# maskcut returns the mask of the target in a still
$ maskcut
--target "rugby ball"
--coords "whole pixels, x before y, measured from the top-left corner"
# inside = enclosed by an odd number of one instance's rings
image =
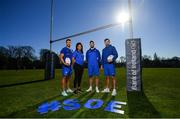
[[[68,58],[65,58],[65,63],[70,64],[71,64],[71,62],[70,58],[66,57]]]
[[[109,55],[107,58],[108,61],[113,61],[114,56],[113,55]]]

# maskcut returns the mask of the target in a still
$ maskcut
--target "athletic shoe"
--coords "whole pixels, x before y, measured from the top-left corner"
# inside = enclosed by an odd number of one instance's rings
[[[110,92],[109,88],[105,88],[102,92],[103,93],[109,93]]]
[[[62,94],[62,96],[68,96],[68,94],[64,91],[60,94]]]
[[[116,96],[117,92],[116,93],[116,89],[113,89],[112,94],[112,96]]]
[[[92,87],[89,87],[89,89],[85,91],[88,92],[92,91]]]
[[[73,92],[74,94],[78,94],[78,92],[76,88]]]
[[[73,92],[69,87],[67,90],[67,93],[72,93]]]
[[[78,89],[76,90],[80,93],[84,92],[80,89]]]
[[[99,93],[99,90],[97,86],[96,89],[96,93]]]

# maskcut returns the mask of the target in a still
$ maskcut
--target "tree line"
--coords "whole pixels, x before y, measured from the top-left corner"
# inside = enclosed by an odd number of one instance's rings
[[[5,46],[0,46],[0,69],[17,69],[15,70],[24,69],[44,69],[45,67],[46,57],[47,53],[49,53],[51,52],[47,49],[40,49],[39,56],[39,57],[36,56],[34,48],[30,46],[11,46],[3,47]],[[147,55],[143,55],[142,58],[142,66],[145,67],[171,67],[175,68],[180,67],[180,57],[175,56],[171,58],[168,58],[160,57],[156,54],[158,53],[154,53],[153,57]],[[125,67],[126,59],[124,56],[121,56],[116,62],[116,67]],[[53,52],[52,53],[54,54],[54,58],[55,68],[61,68],[62,65],[60,63],[59,58],[57,53]],[[85,62],[84,64],[86,68],[87,66],[87,62]]]
[[[49,51],[48,49],[41,49],[39,55],[40,55],[39,59],[35,54],[35,49],[30,46],[10,46],[6,47],[0,46],[0,69],[17,69],[15,70],[22,69],[41,69],[45,67],[45,59],[46,53],[50,52]]]

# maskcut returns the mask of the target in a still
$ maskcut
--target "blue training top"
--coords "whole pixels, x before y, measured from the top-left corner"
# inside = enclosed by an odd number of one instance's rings
[[[113,63],[114,63],[118,56],[118,55],[117,51],[115,47],[111,45],[109,45],[105,47],[102,51],[102,66],[104,64],[108,64],[107,58],[109,55],[113,55],[114,56],[113,59]]]
[[[67,58],[70,58],[71,62],[72,65],[72,62],[73,50],[69,48],[65,47],[59,52],[62,54],[64,54],[64,58],[63,58],[65,62],[66,57]],[[64,67],[64,64],[63,65]]]
[[[84,56],[82,52],[81,51],[77,51],[77,50],[73,52],[73,56],[75,60],[75,64],[76,63],[80,65],[83,65],[84,61]]]
[[[100,54],[99,50],[98,50],[95,48],[91,49],[91,47],[86,53],[86,59],[88,63],[88,65],[98,65],[101,60]]]

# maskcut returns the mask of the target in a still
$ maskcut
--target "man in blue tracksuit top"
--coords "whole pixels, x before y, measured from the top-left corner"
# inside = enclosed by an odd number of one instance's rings
[[[99,93],[98,84],[99,80],[98,77],[100,73],[99,72],[99,66],[101,59],[99,50],[97,50],[94,46],[94,44],[95,46],[94,41],[90,41],[90,48],[86,53],[86,60],[88,63],[88,70],[89,80],[90,86],[88,90],[85,91],[89,92],[93,90],[92,89],[93,76],[95,76],[96,82],[96,92]]]
[[[71,39],[67,39],[66,42],[66,47],[63,48],[60,53],[60,60],[62,64],[62,76],[63,74],[62,83],[62,88],[63,90],[61,94],[64,96],[69,96],[66,94],[70,92],[70,93],[74,92],[70,89],[69,85],[69,81],[71,77],[72,73],[72,60],[73,52],[71,48],[70,50],[71,44]],[[67,89],[64,88],[68,87],[67,88]]]
[[[104,74],[106,77],[106,87],[102,92],[108,93],[109,91],[110,93],[109,86],[109,82],[110,76],[112,77],[113,85],[112,97],[113,95],[114,97],[117,93],[116,92],[116,87],[115,72],[115,65],[114,65],[116,58],[117,60],[118,54],[115,47],[110,44],[110,40],[109,39],[105,39],[104,41],[105,47],[102,52],[102,65],[104,69]]]

